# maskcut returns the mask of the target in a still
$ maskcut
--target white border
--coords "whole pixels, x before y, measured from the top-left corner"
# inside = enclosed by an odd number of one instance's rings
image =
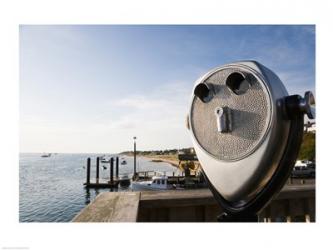
[[[332,43],[332,6],[331,1],[282,0],[278,1],[259,0],[245,1],[227,1],[207,0],[202,2],[185,0],[153,1],[146,0],[136,1],[123,0],[119,1],[67,1],[63,0],[53,1],[40,0],[24,1],[5,1],[0,2],[0,41],[1,45],[0,56],[0,95],[1,120],[0,135],[1,172],[0,191],[1,202],[0,209],[0,247],[26,246],[30,249],[108,249],[124,247],[128,249],[148,248],[157,245],[159,249],[203,249],[207,248],[246,249],[312,249],[323,246],[327,248],[332,247],[331,234],[332,202],[331,195],[332,185],[331,146],[332,116],[330,100],[332,99],[331,67]],[[316,24],[317,44],[317,117],[317,223],[309,225],[299,224],[165,224],[83,224],[46,223],[18,224],[18,217],[18,54],[18,24],[68,24],[126,24],[130,23],[141,24]]]

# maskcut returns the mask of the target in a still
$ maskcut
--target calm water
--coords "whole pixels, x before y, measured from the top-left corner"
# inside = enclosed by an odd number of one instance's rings
[[[98,190],[92,189],[88,191],[84,188],[83,183],[86,177],[86,171],[85,167],[87,156],[92,158],[91,178],[92,182],[95,176],[96,155],[90,154],[55,154],[48,158],[42,158],[40,154],[20,154],[20,186],[19,213],[20,222],[65,222],[69,221],[83,208],[101,192],[109,192],[111,189],[100,189]],[[158,171],[170,173],[177,170],[169,164],[165,163],[156,163],[152,162],[148,159],[139,157],[137,160],[137,171]],[[127,165],[119,165],[119,174],[132,174],[133,170],[133,157],[123,157],[127,160]],[[109,179],[109,164],[100,163],[100,178]],[[112,191],[132,191],[131,187],[124,189],[120,188]],[[108,168],[103,170],[102,166],[106,166]]]

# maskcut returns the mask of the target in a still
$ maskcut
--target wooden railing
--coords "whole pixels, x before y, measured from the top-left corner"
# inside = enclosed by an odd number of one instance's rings
[[[216,222],[216,217],[223,212],[208,189],[195,189],[197,190],[169,191],[120,192],[106,192],[101,194],[91,203],[78,214],[73,220],[75,222]],[[303,185],[286,185],[282,190],[272,201],[259,215],[259,221],[263,222],[292,221],[315,221],[315,184],[305,184]]]

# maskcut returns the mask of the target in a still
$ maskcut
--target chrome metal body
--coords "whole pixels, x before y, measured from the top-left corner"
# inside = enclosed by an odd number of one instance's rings
[[[208,98],[198,98],[194,93],[191,98],[189,117],[189,127],[194,147],[205,174],[214,187],[227,201],[240,205],[245,204],[261,191],[277,169],[286,145],[290,127],[290,121],[283,118],[283,98],[288,95],[287,91],[278,76],[266,67],[254,61],[245,61],[226,65],[212,70],[196,81],[193,93],[198,85],[203,83],[209,86],[213,86],[214,91],[207,94]],[[241,99],[244,92],[229,91],[227,96],[220,92],[226,91],[231,86],[226,86],[224,79],[216,77],[216,81],[212,83],[210,79],[216,75],[226,70],[248,76],[256,82],[256,89],[253,84],[248,87],[252,95],[256,95],[260,91],[261,102],[257,102],[264,107],[253,107],[256,103],[246,103],[246,98]],[[228,129],[226,119],[219,119],[215,112],[217,108],[228,107],[232,106],[230,123],[236,128]],[[227,152],[229,146],[224,143],[235,143],[234,147],[245,148],[236,153],[230,152],[223,155],[218,152]],[[246,137],[246,133],[237,133],[237,129],[257,133],[255,139]],[[218,138],[218,144],[211,140],[211,145],[206,142],[203,134],[210,138]],[[207,108],[203,107],[215,101],[224,105],[216,107],[212,105]],[[248,116],[242,114],[252,113],[253,117],[249,126],[246,121]],[[257,122],[262,124],[259,133],[256,127],[251,125]],[[237,109],[237,100],[241,100],[241,108]],[[214,123],[215,131],[210,130],[210,123]],[[202,133],[199,126],[208,126]],[[200,125],[200,115],[204,118]],[[211,112],[216,116],[205,115]],[[197,114],[203,110],[205,114]],[[219,151],[222,145],[224,151]],[[213,92],[215,96],[211,97]]]

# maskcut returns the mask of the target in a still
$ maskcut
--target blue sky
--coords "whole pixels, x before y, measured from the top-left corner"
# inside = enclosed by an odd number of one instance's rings
[[[315,26],[147,26],[112,26],[108,25],[94,26],[64,26],[60,25],[50,26],[22,25],[20,29],[20,152],[90,152],[107,153],[132,149],[132,138],[135,134],[138,138],[138,150],[190,147],[191,143],[188,132],[185,128],[185,118],[194,81],[210,69],[223,64],[246,59],[257,60],[277,73],[286,86],[290,94],[303,94],[307,90],[315,91]]]

